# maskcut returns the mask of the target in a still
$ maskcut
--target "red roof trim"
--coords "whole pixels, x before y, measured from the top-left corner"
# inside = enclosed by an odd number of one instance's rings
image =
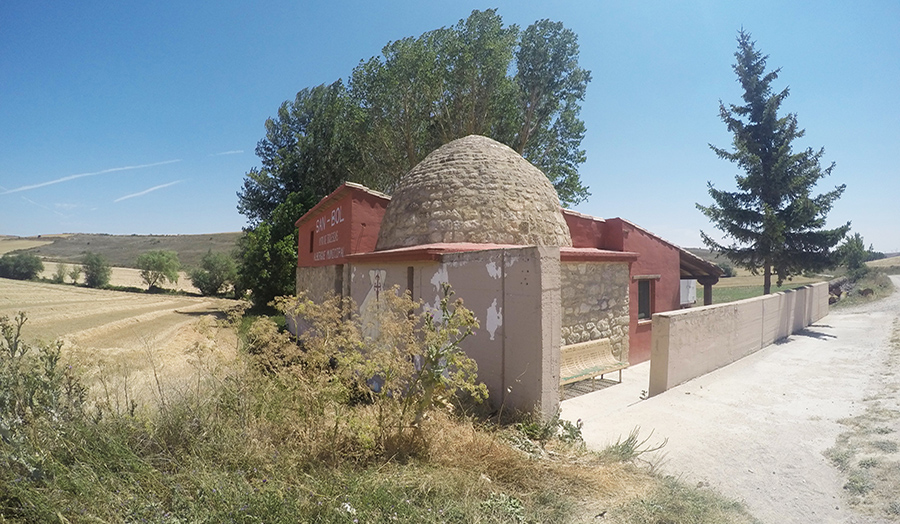
[[[416,261],[433,261],[440,262],[444,255],[455,253],[485,251],[503,249],[516,249],[528,246],[500,244],[458,243],[435,243],[374,252],[353,254],[346,257],[350,261],[368,261],[391,262]]]
[[[421,261],[430,261],[441,262],[444,255],[455,253],[485,251],[503,249],[516,249],[528,246],[499,244],[454,243],[437,243],[424,245],[400,248],[391,250],[352,254],[346,257],[348,261],[367,261],[390,262]],[[610,251],[591,248],[560,247],[560,260],[566,262],[632,262],[638,259],[639,253]]]
[[[640,254],[633,252],[624,252],[604,250],[593,248],[584,248],[560,247],[560,259],[564,262],[635,262]]]
[[[564,215],[568,214],[569,215],[581,218],[592,221],[605,223],[606,219],[586,214],[576,211],[564,208],[562,208],[561,211]]]

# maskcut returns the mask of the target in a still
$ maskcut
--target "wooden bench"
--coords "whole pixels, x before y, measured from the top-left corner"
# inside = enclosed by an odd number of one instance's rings
[[[610,339],[599,339],[560,347],[560,386],[588,379],[592,379],[592,390],[595,377],[599,375],[602,379],[604,374],[619,371],[619,384],[622,380],[622,370],[630,365],[626,362],[621,361],[614,356]]]

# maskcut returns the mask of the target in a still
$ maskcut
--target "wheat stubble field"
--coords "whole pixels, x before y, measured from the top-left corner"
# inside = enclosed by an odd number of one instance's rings
[[[21,333],[26,340],[63,341],[63,359],[83,370],[93,395],[106,395],[113,405],[123,406],[133,399],[148,403],[162,395],[172,395],[189,386],[192,380],[205,369],[231,361],[234,354],[235,342],[231,332],[217,327],[216,323],[235,302],[231,300],[158,294],[139,294],[36,282],[0,279],[0,316],[13,317],[22,310],[28,316]]]

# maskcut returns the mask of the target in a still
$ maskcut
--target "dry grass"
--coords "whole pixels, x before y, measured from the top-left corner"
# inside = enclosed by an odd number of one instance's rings
[[[900,454],[900,380],[900,321],[895,321],[890,355],[882,371],[883,387],[879,394],[865,398],[866,411],[860,415],[839,421],[848,428],[839,436],[835,445],[826,452],[826,456],[846,475],[844,490],[849,503],[857,507],[860,511],[896,522],[900,522]]]
[[[877,260],[868,262],[865,264],[870,267],[900,267],[900,256],[893,257]]]
[[[12,317],[19,311],[26,311],[30,320],[23,326],[23,333],[29,340],[46,340],[63,339],[65,357],[81,363],[84,370],[84,379],[94,395],[104,390],[114,393],[116,401],[123,398],[151,401],[159,395],[153,369],[158,372],[165,389],[176,389],[191,381],[195,370],[193,362],[201,355],[197,349],[215,342],[215,349],[206,352],[226,358],[236,355],[236,339],[228,337],[209,320],[224,317],[224,312],[236,303],[232,300],[152,294],[137,294],[53,284],[0,279],[0,316]]]
[[[745,523],[754,521],[741,506],[706,489],[691,487],[660,476],[631,457],[589,452],[578,443],[551,440],[538,446],[515,427],[434,410],[398,452],[373,453],[376,403],[322,402],[324,390],[306,390],[292,374],[261,373],[253,356],[237,351],[238,336],[221,325],[204,323],[170,341],[182,351],[160,353],[158,336],[128,355],[110,349],[71,353],[93,386],[93,403],[105,407],[103,420],[82,423],[24,450],[46,462],[49,486],[12,471],[0,471],[0,523],[8,516],[28,521],[67,520],[71,522],[108,521],[192,522],[255,521],[278,522],[352,522],[353,517],[340,512],[347,505],[361,522],[593,522],[601,514],[604,522]],[[11,282],[50,292],[72,289],[81,310],[103,298],[122,307],[140,296],[44,284]],[[45,311],[63,322],[56,298],[46,296]],[[151,390],[150,396],[138,396],[138,383]]]
[[[0,256],[6,253],[20,250],[29,249],[52,244],[54,240],[43,240],[14,237],[0,237]]]

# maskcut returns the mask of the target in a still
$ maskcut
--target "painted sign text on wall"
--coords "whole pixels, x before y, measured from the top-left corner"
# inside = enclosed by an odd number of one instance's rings
[[[316,219],[314,240],[310,246],[313,262],[326,262],[342,258],[347,254],[345,250],[346,244],[349,240],[349,233],[343,225],[344,221],[343,204],[325,213]]]

